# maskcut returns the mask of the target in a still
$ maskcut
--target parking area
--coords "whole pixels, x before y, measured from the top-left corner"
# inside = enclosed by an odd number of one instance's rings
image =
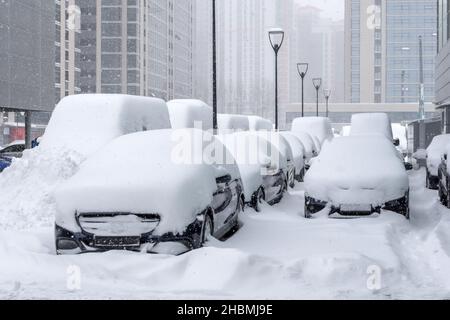
[[[274,207],[264,206],[260,214],[249,208],[241,217],[241,230],[226,242],[210,241],[206,247],[180,256],[151,255],[138,253],[118,252],[72,256],[55,256],[52,220],[42,221],[40,229],[26,227],[22,222],[0,233],[0,260],[9,262],[0,264],[0,298],[29,298],[96,299],[111,298],[134,299],[180,299],[195,298],[230,299],[236,298],[315,299],[341,299],[354,298],[363,299],[450,298],[450,281],[447,275],[450,265],[450,212],[439,204],[437,192],[425,189],[425,170],[410,172],[411,198],[411,222],[397,214],[384,212],[378,217],[351,219],[331,219],[325,214],[319,214],[312,219],[305,219],[303,213],[304,192],[302,184],[291,190],[282,202]]]

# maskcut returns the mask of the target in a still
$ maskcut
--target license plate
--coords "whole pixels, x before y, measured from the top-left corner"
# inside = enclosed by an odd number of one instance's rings
[[[340,209],[341,209],[342,212],[370,212],[372,211],[372,207],[371,205],[359,204],[354,204],[350,205],[341,205]]]
[[[95,246],[98,247],[114,248],[115,247],[119,248],[128,247],[136,247],[140,245],[140,237],[95,237],[94,242]]]

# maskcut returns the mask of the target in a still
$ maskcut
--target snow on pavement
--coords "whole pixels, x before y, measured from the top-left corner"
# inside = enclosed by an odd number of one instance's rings
[[[226,242],[211,241],[208,247],[178,257],[119,252],[73,256],[55,256],[52,222],[39,228],[30,228],[25,220],[17,224],[18,230],[13,230],[14,220],[0,228],[0,298],[7,299],[41,298],[46,299],[193,299],[197,298],[218,299],[399,299],[414,298],[450,299],[450,279],[446,273],[450,268],[450,211],[438,204],[437,193],[424,188],[424,171],[417,171],[410,174],[412,219],[410,223],[397,214],[385,212],[379,217],[352,219],[330,219],[323,214],[309,221],[303,218],[303,188],[301,184],[276,207],[266,206],[260,215],[248,208],[242,218],[242,229]],[[381,270],[381,288],[372,288],[368,271]],[[81,283],[72,281],[79,270]],[[29,219],[26,215],[16,219]]]

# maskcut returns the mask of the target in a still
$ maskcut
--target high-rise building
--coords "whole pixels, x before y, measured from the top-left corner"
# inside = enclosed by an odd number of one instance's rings
[[[29,1],[9,0],[0,2],[0,108],[4,107],[25,110],[52,110],[54,106],[54,59],[55,9],[53,1]]]
[[[80,17],[81,13],[79,8],[76,4],[76,0],[55,0],[56,15],[55,24],[56,29],[55,40],[56,49],[55,56],[55,78],[56,104],[62,98],[68,95],[76,94],[81,92],[79,85],[80,70],[79,66],[80,60],[79,38],[80,32]]]
[[[41,121],[39,115],[41,111],[47,112],[52,111],[55,105],[54,93],[55,85],[55,75],[54,71],[55,61],[55,4],[53,0],[41,1],[3,0],[0,3],[0,136],[0,146],[13,140],[25,139],[29,145],[36,132],[32,133],[32,124]],[[20,124],[13,127],[9,124]],[[47,113],[44,118],[48,119]]]
[[[81,71],[80,82],[81,91],[87,93],[91,92],[104,93],[122,93],[138,95],[153,96],[168,100],[176,98],[192,98],[193,43],[194,4],[192,0],[179,1],[167,0],[151,0],[129,1],[123,0],[109,1],[77,0],[81,13],[81,30],[80,39],[81,61],[80,67]]]
[[[268,69],[273,70],[272,65],[268,65],[270,55],[271,51],[267,33],[268,26],[266,13],[268,1],[252,0],[218,0],[217,4],[218,66],[218,99],[219,111],[227,113],[258,114],[263,115],[267,105],[270,101],[264,98],[268,88],[268,81],[274,81],[266,74]]]
[[[346,0],[345,35],[345,93],[347,102],[360,103],[408,103],[420,101],[420,62],[419,35],[423,40],[423,60],[425,93],[425,102],[432,102],[434,98],[434,63],[437,39],[436,34],[437,23],[436,19],[437,5],[436,0]]]
[[[194,39],[195,47],[194,45],[193,78],[193,96],[211,105],[212,105],[212,1],[195,0],[195,10]]]
[[[436,72],[435,76],[436,82],[435,88],[436,98],[436,103],[441,106],[446,106],[450,105],[450,80],[448,71],[450,68],[450,0],[438,0],[438,54],[436,58]],[[450,132],[450,117],[446,115],[443,119],[444,119],[447,128],[446,132]]]

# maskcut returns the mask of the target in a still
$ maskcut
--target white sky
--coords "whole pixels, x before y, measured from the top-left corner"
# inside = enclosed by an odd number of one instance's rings
[[[295,0],[302,5],[311,5],[319,8],[323,10],[323,16],[332,18],[335,20],[339,20],[344,19],[345,1],[343,0]]]

